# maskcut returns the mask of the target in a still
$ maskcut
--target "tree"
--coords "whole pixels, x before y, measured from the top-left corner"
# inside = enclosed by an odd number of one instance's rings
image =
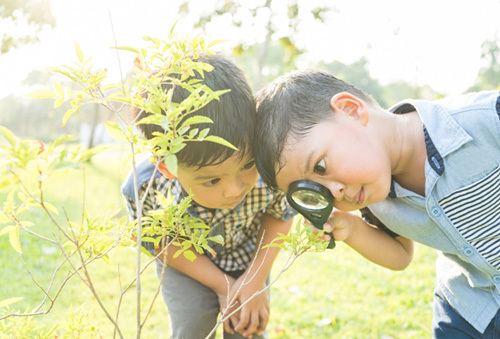
[[[367,59],[363,57],[358,60],[350,64],[345,64],[338,61],[334,61],[330,63],[320,63],[318,67],[323,68],[337,77],[352,84],[373,96],[376,101],[383,107],[389,107],[404,99],[413,98],[432,100],[444,96],[428,86],[416,86],[402,80],[382,85],[379,81],[371,77],[369,70],[369,63]]]
[[[311,6],[311,2],[304,0],[291,0],[286,2],[279,0],[268,0],[255,2],[236,0],[217,0],[212,12],[196,14],[195,27],[205,29],[211,24],[223,17],[229,17],[235,30],[240,30],[244,32],[262,32],[261,37],[255,37],[255,41],[251,43],[243,40],[237,42],[233,49],[233,54],[239,57],[245,56],[247,62],[251,61],[250,69],[257,70],[253,80],[253,87],[257,89],[264,84],[266,77],[266,67],[269,61],[268,55],[280,46],[283,57],[276,63],[269,66],[274,67],[279,64],[286,71],[294,69],[296,61],[303,51],[296,43],[294,35],[304,23],[306,18],[311,18],[320,22],[324,22],[327,13],[333,10],[330,6]],[[193,14],[189,1],[185,1],[179,8],[181,13],[188,14]]]
[[[0,20],[10,23],[13,29],[9,31],[3,32],[0,51],[0,54],[5,54],[11,49],[26,44],[38,41],[38,33],[46,26],[51,27],[55,27],[56,22],[51,10],[50,0],[3,0],[0,4]]]
[[[484,64],[480,69],[474,85],[469,88],[468,91],[491,90],[500,88],[500,45],[499,47],[500,39],[497,34],[491,39],[484,41],[481,47],[482,51],[481,58]]]
[[[384,94],[383,88],[377,80],[372,78],[369,72],[368,65],[369,65],[368,61],[364,56],[358,60],[350,64],[345,64],[338,61],[334,61],[330,63],[320,63],[319,67],[323,68],[335,76],[354,85],[373,96],[375,100],[379,102],[381,106],[386,106],[387,103]]]
[[[136,337],[140,338],[143,329],[160,290],[160,281],[151,300],[142,300],[141,273],[157,259],[150,256],[144,264],[141,242],[169,242],[179,247],[174,256],[182,255],[189,260],[196,260],[196,255],[210,250],[209,241],[221,243],[221,236],[210,236],[208,227],[201,220],[186,213],[191,201],[191,196],[186,197],[179,205],[171,205],[170,196],[156,192],[163,208],[157,209],[142,217],[142,205],[144,198],[135,190],[138,220],[129,223],[126,216],[117,219],[115,214],[94,216],[83,206],[81,215],[75,218],[64,207],[52,204],[47,193],[48,179],[61,174],[65,170],[81,168],[92,156],[101,151],[102,147],[82,150],[82,147],[65,145],[72,139],[67,135],[45,145],[37,141],[21,139],[5,127],[0,127],[0,136],[4,137],[0,145],[0,188],[9,192],[0,207],[0,236],[8,236],[10,245],[21,258],[23,265],[36,287],[44,293],[38,304],[26,311],[1,311],[0,320],[19,317],[24,319],[49,313],[69,280],[77,277],[87,286],[103,315],[113,325],[113,337],[124,338],[119,320],[124,295],[136,289]],[[125,83],[106,84],[106,70],[95,70],[76,43],[78,61],[71,65],[52,69],[75,83],[79,89],[68,88],[55,81],[53,90],[39,90],[30,95],[35,98],[52,98],[56,107],[60,107],[67,100],[70,104],[63,118],[63,126],[71,118],[82,113],[81,106],[98,104],[113,113],[118,121],[106,121],[106,128],[111,135],[130,146],[130,156],[137,182],[134,157],[145,150],[153,155],[157,166],[163,162],[172,174],[177,172],[177,153],[189,142],[214,142],[234,148],[231,144],[217,136],[208,135],[209,128],[199,130],[198,124],[211,123],[205,117],[196,115],[196,110],[227,92],[214,91],[200,82],[189,80],[189,75],[211,71],[211,66],[194,60],[198,52],[211,52],[212,44],[201,37],[181,40],[173,38],[172,31],[167,41],[146,36],[147,48],[118,47],[123,50],[136,53],[134,77]],[[96,282],[92,278],[92,262],[106,260],[118,247],[135,247],[136,255],[135,276],[129,280],[124,278],[116,266],[117,305],[110,306],[105,302]],[[34,265],[22,256],[26,237],[55,247],[60,259],[46,285],[38,276]],[[324,250],[327,244],[311,233],[307,227],[302,227],[293,235],[283,236],[282,243],[269,245],[289,249],[292,253],[282,272],[288,268],[298,256],[309,250]],[[144,140],[135,132],[138,123],[159,124],[165,132],[156,134],[152,139]],[[122,108],[128,104],[152,115],[131,121],[122,115]],[[191,94],[181,103],[172,102],[172,91],[165,88],[165,84],[182,87]],[[0,302],[0,308],[12,307],[23,298],[17,296]],[[23,336],[28,337],[27,333],[40,335],[39,329],[24,323]],[[16,337],[12,327],[19,325],[14,322],[10,324],[1,323],[1,330]],[[47,217],[48,223],[36,225],[41,214]],[[55,326],[40,337],[54,337]],[[214,330],[230,316],[226,310]],[[87,334],[96,336],[98,331],[92,325]],[[63,338],[73,337],[67,331],[55,336]],[[29,212],[34,212],[37,219],[31,219]],[[269,285],[255,294],[265,292]],[[130,238],[131,231],[136,242]],[[243,306],[239,304],[235,312]],[[161,252],[158,257],[167,255]],[[164,244],[166,250],[169,244]]]

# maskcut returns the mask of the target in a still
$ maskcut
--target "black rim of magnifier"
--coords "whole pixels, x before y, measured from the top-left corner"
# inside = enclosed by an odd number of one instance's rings
[[[334,201],[333,196],[329,190],[324,186],[320,184],[313,181],[307,180],[300,180],[292,182],[289,186],[288,193],[289,200],[293,200],[291,195],[298,190],[307,190],[315,192],[319,192],[322,196],[326,198],[329,203]]]
[[[333,204],[334,198],[330,191],[327,188],[320,184],[309,180],[299,180],[291,183],[289,186],[287,194],[287,199],[290,205],[294,208],[301,214],[312,222],[315,227],[322,229],[324,224],[327,220],[333,208]],[[317,210],[313,209],[308,209],[297,204],[292,197],[292,194],[301,190],[306,190],[321,194],[328,201],[328,205],[325,208]],[[332,233],[329,233],[330,237],[330,241],[327,248],[333,249],[335,246],[335,240]],[[317,214],[321,215],[320,221],[317,217]]]
[[[327,188],[320,184],[309,180],[299,180],[291,183],[288,189],[287,195],[287,199],[290,205],[312,222],[315,227],[322,229],[322,225],[327,221],[333,207],[333,203],[334,199],[332,194]],[[311,209],[298,205],[292,197],[293,193],[299,191],[310,191],[321,194],[328,202],[328,204],[325,208],[319,209]],[[318,218],[318,215],[321,215],[321,218]]]

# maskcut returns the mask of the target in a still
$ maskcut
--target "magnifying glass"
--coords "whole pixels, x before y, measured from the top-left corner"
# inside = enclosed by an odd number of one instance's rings
[[[333,208],[334,198],[329,190],[321,184],[308,180],[300,180],[290,183],[287,194],[287,199],[290,205],[298,212],[311,222],[317,229],[323,229],[323,225],[327,222]],[[335,240],[332,233],[329,233],[330,239],[328,246],[328,248],[335,248]]]

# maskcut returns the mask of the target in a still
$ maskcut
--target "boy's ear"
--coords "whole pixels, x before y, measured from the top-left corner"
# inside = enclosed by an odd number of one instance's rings
[[[165,164],[162,161],[158,166],[158,170],[168,179],[172,180],[176,178],[167,168]]]
[[[331,98],[330,104],[332,108],[334,113],[338,113],[347,114],[348,116],[360,121],[364,125],[368,124],[369,116],[369,110],[367,104],[361,99],[347,92],[342,92],[335,95]]]

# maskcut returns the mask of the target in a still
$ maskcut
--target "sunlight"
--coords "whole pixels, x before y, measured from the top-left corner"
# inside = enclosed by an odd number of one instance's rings
[[[480,45],[487,39],[492,37],[498,31],[496,18],[500,12],[500,2],[493,0],[480,0],[474,7],[448,0],[444,1],[423,0],[417,3],[411,3],[389,0],[380,2],[343,0],[335,2],[334,10],[326,19],[324,24],[312,20],[312,16],[307,9],[299,19],[302,23],[295,35],[297,45],[307,50],[298,64],[309,68],[312,62],[337,60],[344,63],[351,63],[363,57],[368,58],[371,75],[383,83],[398,80],[403,80],[417,85],[429,85],[439,91],[451,94],[462,92],[474,82],[480,65]],[[96,65],[108,68],[111,73],[118,75],[116,52],[109,49],[113,44],[123,45],[137,45],[142,43],[141,37],[147,35],[160,37],[168,32],[172,24],[178,20],[177,31],[182,34],[196,34],[192,27],[196,13],[207,13],[214,8],[215,0],[198,0],[189,2],[190,12],[181,18],[176,11],[181,0],[169,1],[148,0],[143,2],[110,0],[105,2],[96,0],[82,1],[52,0],[52,7],[57,23],[55,29],[47,29],[40,34],[41,43],[20,48],[0,57],[0,72],[5,80],[0,86],[0,97],[18,90],[22,81],[32,69],[38,69],[70,62],[74,56],[73,41],[78,41],[85,53],[92,56]],[[229,50],[238,43],[250,45],[263,41],[266,35],[265,22],[271,13],[266,9],[260,9],[254,18],[243,4],[235,18],[241,23],[241,28],[235,29],[229,16],[222,16],[207,26],[205,34],[210,39],[227,40],[223,47]],[[272,1],[274,31],[273,39],[290,34],[287,23],[285,2]],[[10,20],[1,20],[0,30],[22,36],[30,27],[14,26]],[[331,4],[327,1],[302,2],[303,8],[312,8],[320,4]],[[449,6],[453,6],[453,15],[449,15]],[[121,60],[127,68],[130,60]]]

